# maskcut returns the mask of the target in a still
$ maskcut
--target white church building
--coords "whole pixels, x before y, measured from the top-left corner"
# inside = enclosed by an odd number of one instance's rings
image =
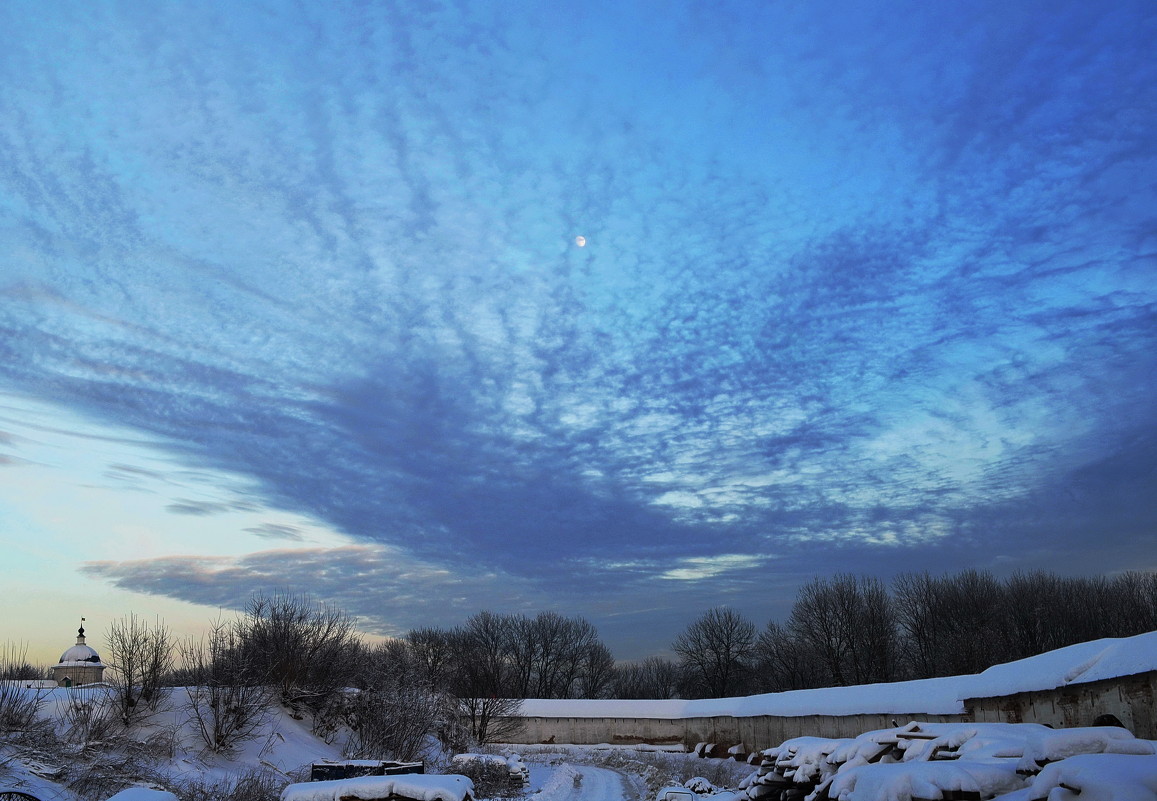
[[[71,687],[103,682],[103,674],[106,668],[97,652],[85,642],[83,619],[78,632],[76,643],[62,654],[58,664],[51,667],[51,676],[58,686]]]

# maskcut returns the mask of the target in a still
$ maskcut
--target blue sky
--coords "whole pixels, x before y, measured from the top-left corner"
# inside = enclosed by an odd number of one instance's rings
[[[377,635],[458,622],[480,609],[587,615],[622,659],[659,651],[704,608],[727,603],[762,623],[786,613],[797,586],[818,573],[1045,569],[1081,575],[1157,567],[1157,61],[1157,11],[1150,2],[508,2],[5,3],[0,12],[7,45],[0,54],[0,528],[20,601],[7,637],[62,651],[76,619],[157,613],[184,632],[262,591],[306,591],[347,608]]]

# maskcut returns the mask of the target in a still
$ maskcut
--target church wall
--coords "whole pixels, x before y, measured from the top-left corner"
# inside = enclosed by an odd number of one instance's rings
[[[78,686],[101,682],[103,679],[104,665],[66,665],[66,666],[52,666],[52,676],[59,686]]]

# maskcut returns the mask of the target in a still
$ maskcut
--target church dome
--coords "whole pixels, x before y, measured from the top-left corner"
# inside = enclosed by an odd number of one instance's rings
[[[102,665],[101,660],[97,652],[85,643],[84,630],[83,626],[78,631],[77,643],[65,651],[61,656],[59,663],[63,665],[69,664],[84,663],[96,665]]]
[[[97,664],[101,662],[99,655],[94,649],[84,644],[78,644],[71,647],[62,654],[60,659],[60,663],[86,662]]]

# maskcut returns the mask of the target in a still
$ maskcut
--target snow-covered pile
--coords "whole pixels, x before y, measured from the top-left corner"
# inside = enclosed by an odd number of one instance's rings
[[[281,801],[344,801],[348,799],[383,799],[397,797],[419,801],[467,801],[473,798],[473,783],[467,777],[456,775],[436,775],[407,774],[395,776],[368,776],[332,781],[325,781],[291,784],[282,791]]]
[[[858,766],[836,774],[827,791],[828,797],[840,801],[910,801],[915,798],[925,799],[946,797],[950,793],[977,793],[981,799],[991,799],[1003,794],[1017,790],[1024,786],[1024,778],[1015,772],[1015,764],[1007,761],[963,761],[959,762],[945,762],[878,764]]]
[[[464,753],[455,755],[451,761],[451,767],[459,772],[468,773],[472,770],[479,768],[502,771],[506,773],[511,779],[524,784],[528,782],[529,772],[521,757],[517,753],[506,756],[494,754]]]
[[[759,771],[744,785],[747,799],[779,798],[790,788],[808,798],[824,797],[836,801],[910,801],[914,798],[945,798],[962,792],[983,800],[1028,801],[1046,798],[1057,801],[1068,796],[1049,795],[1050,789],[1079,786],[1059,777],[1072,777],[1091,791],[1094,786],[1116,787],[1105,799],[1154,798],[1149,786],[1157,786],[1157,743],[1138,739],[1124,729],[1109,727],[1057,730],[1035,724],[940,724],[910,723],[904,727],[867,732],[855,738],[834,739],[810,737],[793,738],[763,752]],[[1081,801],[1102,796],[1081,794]]]
[[[1082,728],[1055,730],[1049,729],[1032,737],[1017,767],[1023,772],[1036,773],[1043,766],[1075,755],[1090,754],[1154,755],[1155,747],[1153,741],[1136,739],[1128,730],[1116,727],[1088,727]]]
[[[1033,801],[1046,798],[1051,801],[1148,801],[1157,798],[1157,756],[1146,756],[1111,754],[1092,754],[1073,756],[1046,766],[1033,780],[1028,788],[1002,797],[999,801]]]

